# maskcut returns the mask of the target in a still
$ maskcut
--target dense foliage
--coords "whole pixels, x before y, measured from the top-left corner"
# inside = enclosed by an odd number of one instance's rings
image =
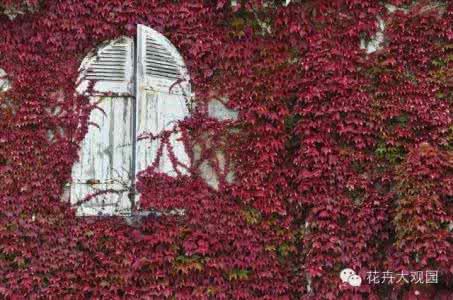
[[[0,12],[11,8],[22,11],[13,19],[0,13],[0,67],[6,71],[12,89],[0,94],[0,296],[6,298],[75,297],[136,297],[190,299],[273,299],[324,298],[387,299],[391,297],[450,297],[453,284],[452,238],[448,228],[452,221],[452,92],[453,4],[392,0],[393,5],[406,8],[390,14],[379,1],[292,1],[287,7],[280,2],[240,1],[232,7],[229,1],[196,1],[51,0],[45,1],[2,1]],[[80,63],[84,56],[101,42],[123,35],[134,36],[137,23],[146,24],[165,34],[179,48],[189,68],[198,104],[191,118],[181,122],[187,149],[204,142],[202,159],[215,159],[215,150],[222,147],[236,169],[234,185],[222,179],[218,192],[205,184],[193,166],[192,176],[169,177],[150,169],[140,177],[141,207],[161,209],[186,208],[186,215],[141,218],[131,225],[121,218],[77,218],[68,203],[60,201],[79,147],[89,125],[86,118],[93,107],[86,98],[75,93]],[[368,284],[365,278],[369,270],[392,271],[439,270],[439,284]],[[228,97],[230,106],[240,112],[238,122],[219,122],[206,116],[206,101],[214,97]],[[384,47],[369,55],[359,47],[360,39],[370,39],[377,30],[377,14],[386,22]],[[341,283],[339,272],[346,267],[353,268],[365,280],[359,289]]]

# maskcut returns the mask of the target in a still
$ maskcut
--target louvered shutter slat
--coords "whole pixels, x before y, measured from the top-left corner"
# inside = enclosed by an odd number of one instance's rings
[[[172,130],[178,120],[182,120],[189,115],[186,103],[191,94],[188,74],[183,59],[173,45],[161,34],[145,26],[139,25],[137,39],[137,70],[136,77],[137,83],[136,98],[137,104],[136,119],[137,137],[147,133],[158,134],[165,130]],[[136,173],[141,172],[154,163],[158,159],[158,171],[173,176],[178,174],[171,162],[169,149],[171,148],[178,161],[189,167],[189,159],[180,135],[177,130],[169,136],[170,147],[164,145],[162,157],[157,157],[158,150],[161,145],[159,140],[136,140]],[[182,173],[188,173],[178,165],[177,170]]]
[[[127,62],[127,50],[128,44],[114,44],[109,47],[103,50],[95,60],[88,68],[88,74],[87,79],[92,80],[101,80],[107,77],[115,78],[117,80],[126,80],[126,69],[125,69]],[[112,76],[105,76],[105,69],[109,69]]]
[[[77,90],[84,92],[88,86],[89,81],[95,81],[94,91],[102,93],[109,92],[130,96],[134,94],[132,81],[133,77],[133,41],[129,38],[122,38],[117,40],[116,40],[101,48],[97,53],[92,55],[82,63],[83,74],[82,72],[83,81]]]
[[[141,77],[143,79],[140,87],[144,89],[159,91],[165,93],[186,95],[190,97],[190,87],[188,74],[183,59],[175,47],[162,35],[156,31],[146,26],[138,25],[138,41],[137,52],[138,58],[137,60],[138,74],[137,78]]]
[[[100,108],[91,111],[90,122],[97,126],[90,126],[79,151],[80,160],[72,167],[72,181],[69,193],[70,202],[77,207],[77,214],[85,216],[101,215],[119,215],[131,213],[131,204],[127,188],[131,186],[130,174],[132,165],[133,143],[132,135],[133,107],[133,96],[135,92],[133,88],[133,41],[129,38],[121,38],[102,46],[97,52],[93,52],[82,62],[81,71],[81,81],[77,91],[84,93],[91,81],[95,81],[94,88],[94,94],[90,94],[91,102]],[[96,195],[85,203],[78,203],[90,195]],[[103,93],[113,93],[117,95],[107,96]],[[109,191],[98,195],[98,191]]]

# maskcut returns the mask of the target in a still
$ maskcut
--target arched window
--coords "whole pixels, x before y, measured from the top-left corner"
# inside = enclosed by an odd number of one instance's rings
[[[86,216],[99,215],[128,215],[138,203],[134,187],[136,174],[154,163],[158,165],[158,171],[174,176],[179,172],[184,174],[189,163],[189,159],[177,131],[170,136],[170,146],[160,144],[160,140],[140,139],[141,135],[150,133],[156,135],[164,129],[173,129],[176,121],[184,119],[188,115],[187,98],[192,94],[187,70],[181,56],[173,45],[162,35],[149,27],[138,25],[136,40],[125,37],[104,44],[95,52],[89,54],[81,64],[81,81],[78,88],[80,93],[90,92],[91,101],[98,106],[91,112],[88,132],[81,146],[79,160],[72,169],[72,180],[69,193],[70,204],[77,206],[77,214]],[[171,163],[169,150],[173,152],[178,161],[176,166]],[[157,151],[162,146],[163,150],[162,156],[158,159]],[[89,92],[90,82],[95,82]]]

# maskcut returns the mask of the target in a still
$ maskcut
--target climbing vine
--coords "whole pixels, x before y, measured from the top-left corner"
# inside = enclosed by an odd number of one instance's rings
[[[447,299],[452,296],[453,263],[451,239],[452,209],[452,89],[453,7],[451,2],[393,0],[386,3],[398,8],[392,11],[377,1],[282,1],[189,1],[97,1],[50,0],[44,1],[0,1],[0,68],[4,70],[10,87],[0,93],[0,293],[3,298],[91,297],[95,298],[258,299],[342,298],[377,299],[425,297]],[[172,177],[157,173],[152,166],[141,174],[136,186],[141,192],[140,209],[166,211],[183,208],[184,214],[143,215],[132,222],[119,217],[81,219],[63,198],[80,145],[90,125],[87,118],[94,106],[85,95],[76,94],[81,60],[92,50],[106,40],[135,35],[136,24],[145,24],[164,34],[181,52],[188,66],[196,97],[192,115],[178,124],[192,164],[187,175]],[[374,270],[391,272],[438,270],[438,284],[393,283],[369,284],[366,273]],[[201,178],[197,167],[206,159],[220,173],[216,149],[223,149],[226,164],[234,170],[234,182],[221,177],[215,190]],[[228,106],[240,113],[237,121],[218,121],[207,115],[207,104],[213,97],[228,99]],[[377,15],[385,22],[384,43],[371,54],[360,48],[361,41],[370,41],[378,30]],[[342,283],[338,273],[345,268],[353,268],[364,280],[359,288]],[[165,133],[156,138],[169,139]]]

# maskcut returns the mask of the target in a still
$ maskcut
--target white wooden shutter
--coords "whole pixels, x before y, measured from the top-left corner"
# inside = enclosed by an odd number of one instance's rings
[[[176,49],[164,36],[150,28],[142,25],[138,25],[137,44],[137,57],[136,94],[137,112],[136,116],[137,136],[139,138],[145,134],[157,135],[163,131],[174,128],[176,121],[183,119],[190,114],[186,103],[191,94],[189,80],[186,68],[182,58]],[[151,141],[147,139],[142,140],[138,139],[136,145],[136,172],[143,171],[155,161],[160,144],[159,140]],[[189,159],[182,141],[180,141],[181,133],[175,132],[170,137],[170,143],[178,162],[188,167]],[[184,167],[173,166],[169,158],[169,150],[166,146],[158,164],[158,171],[166,173],[173,176],[177,175],[176,169],[183,174],[187,172]]]
[[[77,206],[77,214],[86,216],[95,215],[118,215],[130,213],[131,205],[129,194],[131,183],[130,173],[132,169],[132,97],[94,97],[100,101],[99,108],[92,111],[90,117],[90,126],[87,134],[82,143],[79,155],[79,160],[72,169],[72,179],[70,195],[71,204]],[[90,200],[83,203],[80,202],[89,198]]]
[[[78,88],[78,92],[85,92],[90,81],[95,81],[94,91],[101,93],[112,93],[122,95],[133,95],[134,91],[132,82],[134,70],[133,65],[134,61],[133,40],[129,38],[125,37],[110,42],[106,45],[101,47],[96,53],[90,53],[82,64],[81,71],[81,82]]]
[[[164,93],[176,94],[189,96],[190,92],[190,87],[187,69],[181,56],[176,48],[171,43],[168,39],[158,32],[148,27],[142,25],[138,25],[137,30],[137,79],[140,83],[139,87],[147,90],[160,91]]]
[[[97,103],[98,107],[91,112],[88,132],[81,146],[79,154],[79,161],[73,166],[70,193],[71,204],[77,207],[77,214],[86,216],[101,215],[118,215],[130,213],[132,204],[129,194],[131,187],[132,157],[133,149],[132,145],[133,93],[133,41],[128,38],[122,38],[111,42],[100,48],[96,54],[92,54],[82,62],[81,75],[82,80],[78,88],[79,92],[85,92],[90,80],[95,81],[94,91],[102,93],[113,93],[113,96],[90,95],[91,103]]]

